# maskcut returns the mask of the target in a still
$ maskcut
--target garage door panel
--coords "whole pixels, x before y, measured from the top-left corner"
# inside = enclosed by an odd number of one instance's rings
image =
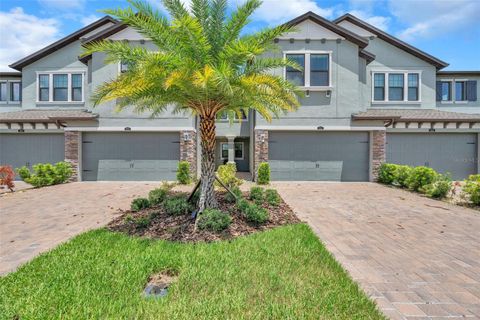
[[[477,161],[476,157],[477,147],[477,135],[466,133],[387,133],[387,162],[415,166],[429,166],[441,173],[450,173],[453,179],[465,179],[468,175],[476,173],[477,167]]]
[[[24,166],[31,168],[34,164],[41,163],[56,163],[64,160],[65,156],[64,149],[64,133],[23,133],[21,134],[0,134],[0,165],[11,165],[14,169]]]
[[[269,161],[273,180],[337,181],[367,181],[369,169],[369,132],[269,132]]]
[[[180,152],[179,149],[179,133],[171,132],[173,133],[84,133],[83,138],[83,180],[142,181],[175,180],[176,175],[176,170],[178,166]]]

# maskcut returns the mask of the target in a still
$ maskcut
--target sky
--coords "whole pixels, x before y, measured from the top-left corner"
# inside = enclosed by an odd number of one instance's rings
[[[244,32],[255,32],[263,27],[277,25],[287,21],[308,11],[312,11],[328,19],[334,19],[348,12],[432,55],[451,64],[444,70],[480,70],[480,0],[343,0],[339,1],[327,0],[264,0],[262,5],[254,15],[252,21]],[[124,0],[0,0],[0,71],[13,71],[8,65],[32,53],[98,19],[105,15],[99,10],[107,8],[125,7],[129,4]],[[146,0],[161,11],[165,11],[160,0]],[[229,0],[229,8],[233,9],[245,0]],[[188,0],[182,0],[188,5]]]

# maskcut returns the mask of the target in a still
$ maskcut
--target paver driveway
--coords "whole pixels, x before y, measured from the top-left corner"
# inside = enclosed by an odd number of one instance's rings
[[[392,319],[444,319],[469,318],[480,319],[480,212],[425,198],[412,193],[371,183],[275,183],[276,187],[300,218],[308,222],[327,247],[371,297],[376,300],[381,310]]]
[[[132,198],[145,195],[159,184],[130,182],[125,183],[115,182],[83,182],[81,183],[72,183],[36,189],[27,190],[0,196],[0,275],[13,270],[19,265],[31,259],[38,254],[52,248],[74,236],[87,230],[100,227],[108,223],[119,209],[128,209]]]

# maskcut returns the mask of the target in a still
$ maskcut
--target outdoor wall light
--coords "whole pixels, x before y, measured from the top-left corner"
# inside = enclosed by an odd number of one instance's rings
[[[317,130],[324,130],[324,127],[323,126],[319,126],[318,125]]]
[[[310,97],[310,90],[306,90],[305,93],[305,97]]]
[[[129,127],[125,127],[124,130],[127,131],[131,131],[131,128]]]
[[[310,43],[310,39],[308,38],[306,39],[305,40],[306,43]]]
[[[290,43],[294,43],[294,38],[290,38],[289,41]]]
[[[331,95],[331,91],[329,90],[327,90],[325,94],[325,95],[328,99]]]
[[[321,42],[323,45],[326,41],[326,39],[324,38],[323,39],[322,37]]]
[[[427,131],[431,132],[435,132],[436,130],[433,128],[431,128]]]
[[[185,133],[187,132],[183,133],[183,140],[185,141],[189,141],[190,140],[190,136],[189,133]]]
[[[17,129],[18,133],[23,133],[26,131],[23,129],[18,129],[18,131]]]

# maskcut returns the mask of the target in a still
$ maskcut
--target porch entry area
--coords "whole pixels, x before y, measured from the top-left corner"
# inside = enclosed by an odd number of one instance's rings
[[[216,141],[216,153],[215,157],[216,161],[216,167],[217,167],[228,162],[235,162],[238,172],[250,172],[250,160],[249,162],[250,154],[249,150],[250,146],[250,139],[242,137],[219,137]]]

